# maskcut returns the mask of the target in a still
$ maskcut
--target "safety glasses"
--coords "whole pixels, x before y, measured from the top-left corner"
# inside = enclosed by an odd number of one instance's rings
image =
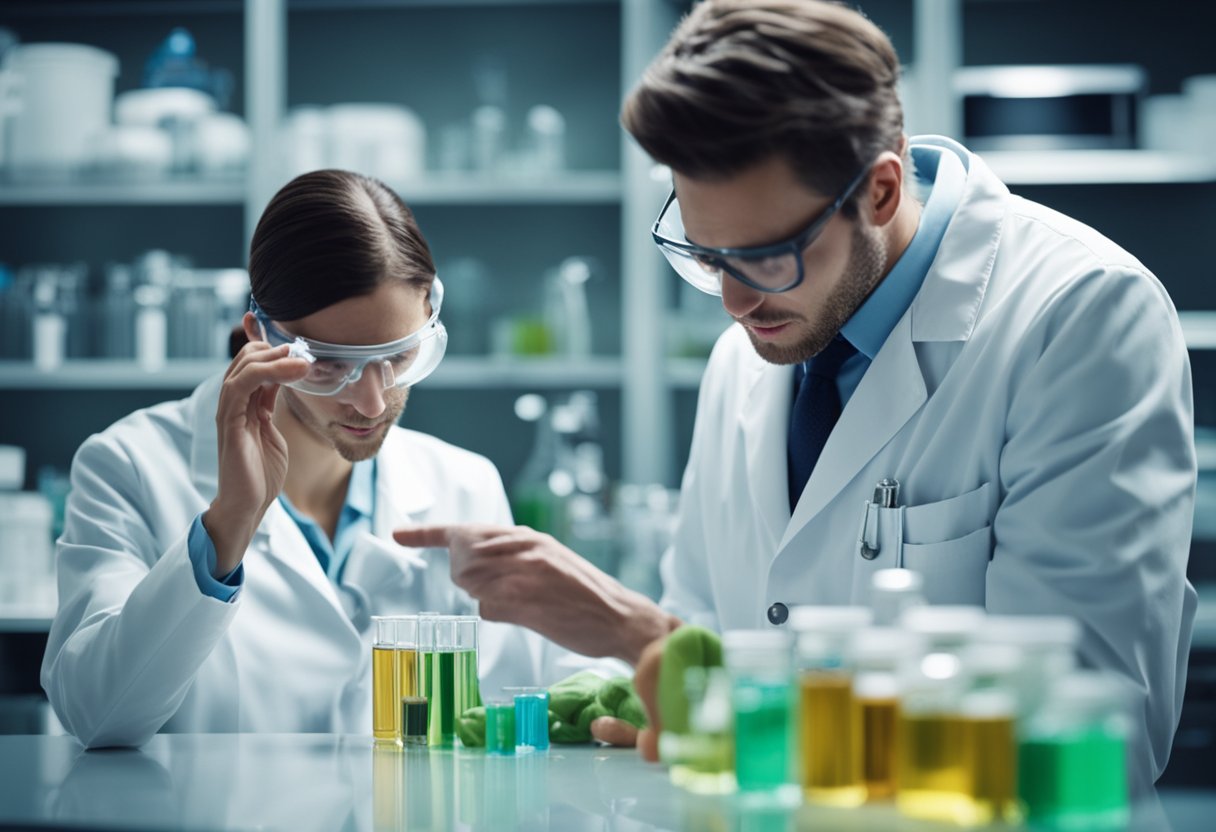
[[[829,221],[867,177],[870,169],[868,164],[825,209],[803,231],[784,241],[772,245],[738,248],[715,248],[698,245],[687,239],[676,194],[672,191],[652,228],[652,237],[668,261],[682,278],[701,291],[717,296],[721,295],[724,275],[728,275],[753,289],[768,293],[786,292],[801,284],[805,276],[803,253],[821,234]]]
[[[431,314],[426,324],[419,330],[398,340],[381,344],[361,346],[333,344],[291,335],[282,331],[251,299],[250,310],[258,320],[264,340],[273,346],[293,345],[293,353],[310,361],[309,373],[302,379],[287,385],[302,392],[318,396],[334,396],[349,385],[358,382],[366,371],[374,373],[385,389],[414,386],[431,374],[441,361],[446,351],[447,333],[439,318],[443,297],[443,285],[437,276],[432,283],[430,293]]]

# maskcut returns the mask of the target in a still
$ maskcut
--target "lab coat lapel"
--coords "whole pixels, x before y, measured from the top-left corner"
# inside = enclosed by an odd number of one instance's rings
[[[269,507],[251,543],[251,548],[259,551],[295,572],[303,579],[307,586],[316,592],[336,614],[344,625],[354,631],[349,615],[343,606],[336,588],[322,568],[303,533],[277,499]]]
[[[939,145],[957,153],[967,171],[967,184],[923,285],[868,369],[842,413],[805,488],[779,546],[782,550],[857,474],[879,452],[928,399],[926,384],[916,355],[915,342],[968,341],[983,303],[1010,200],[1009,192],[980,159],[949,138],[919,136],[913,141]],[[896,472],[882,471],[884,477]]]
[[[434,495],[432,489],[413,463],[407,445],[406,436],[403,431],[394,429],[390,431],[377,457],[376,476],[376,492],[373,525],[375,536],[385,540],[391,540],[391,533],[396,528],[413,523],[423,522],[434,501]]]
[[[926,387],[916,356],[911,336],[911,313],[905,313],[866,372],[844,409],[827,442],[795,509],[780,544],[781,549],[838,494],[926,401]]]
[[[750,392],[744,399],[744,407],[738,416],[743,434],[749,489],[753,511],[761,520],[765,551],[774,553],[790,518],[787,478],[787,461],[786,450],[793,381],[793,367],[759,363],[754,368]]]

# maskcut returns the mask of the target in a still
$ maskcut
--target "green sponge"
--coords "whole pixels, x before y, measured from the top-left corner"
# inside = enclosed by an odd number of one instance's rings
[[[606,680],[589,671],[582,671],[549,687],[549,731],[551,741],[557,743],[585,743],[591,740],[590,724],[597,718],[607,716],[619,718],[637,727],[644,727],[646,723],[645,711],[633,688],[631,680],[621,676]],[[465,747],[483,747],[485,743],[485,710],[483,706],[466,710],[459,720],[458,734]]]
[[[660,720],[663,730],[683,734],[690,733],[689,706],[684,684],[684,672],[691,667],[719,667],[723,665],[721,640],[715,633],[703,628],[692,626],[682,626],[668,636],[661,658],[658,683],[658,704]]]

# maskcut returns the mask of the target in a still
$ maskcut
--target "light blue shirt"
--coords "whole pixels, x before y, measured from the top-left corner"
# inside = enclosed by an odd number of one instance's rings
[[[961,161],[950,151],[938,147],[913,145],[910,150],[916,178],[924,204],[917,231],[908,246],[890,272],[879,284],[865,302],[842,327],[841,334],[859,351],[843,364],[837,376],[837,384],[842,406],[846,404],[873,360],[900,319],[910,306],[929,271],[950,221],[961,199],[966,181],[966,172]]]
[[[332,581],[337,582],[348,555],[359,533],[372,532],[375,486],[375,458],[355,463],[352,467],[346,498],[332,542],[316,522],[298,512],[285,495],[281,495],[279,500],[291,518],[295,521],[327,575]],[[203,593],[222,601],[231,601],[243,583],[243,565],[218,581],[213,575],[217,558],[214,545],[202,524],[200,514],[193,523],[188,538],[188,550],[197,584]]]

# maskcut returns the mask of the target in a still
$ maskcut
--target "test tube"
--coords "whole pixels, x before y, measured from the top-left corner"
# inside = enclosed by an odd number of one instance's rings
[[[420,615],[418,621],[419,670],[418,674],[419,692],[428,700],[428,744],[433,747],[450,748],[455,744],[456,692],[457,684],[456,661],[456,616]]]
[[[515,711],[515,701],[510,698],[498,698],[486,702],[486,747],[488,754],[513,755],[516,749]]]
[[[528,753],[534,751],[547,751],[549,747],[548,716],[549,693],[545,687],[511,687],[503,689],[514,696],[516,741],[516,753]]]
[[[397,631],[399,619],[395,617],[378,617],[372,617],[374,633],[372,654],[373,696],[373,736],[377,744],[397,744],[400,736],[400,716],[398,705],[400,698],[399,663],[397,651]]]
[[[766,803],[798,803],[800,790],[794,785],[791,770],[792,718],[792,665],[791,642],[787,632],[779,630],[735,630],[726,632],[723,637],[724,658],[732,681],[732,701],[735,717],[735,770],[739,791],[752,803],[756,797]]]
[[[455,633],[456,693],[455,716],[458,720],[467,710],[481,705],[478,671],[478,633],[480,621],[479,616],[469,615],[456,617]]]

